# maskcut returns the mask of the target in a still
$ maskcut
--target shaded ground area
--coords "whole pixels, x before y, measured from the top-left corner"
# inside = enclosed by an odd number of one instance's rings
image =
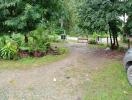
[[[117,59],[122,60],[125,54],[125,51],[120,51],[112,50],[114,51],[111,50],[99,49],[98,48],[94,54],[95,56],[104,57],[107,59],[107,58],[110,59]]]
[[[66,45],[70,49],[70,53],[68,57],[63,60],[47,65],[42,66],[37,68],[34,68],[26,70],[1,70],[0,73],[0,100],[84,100],[82,99],[89,100],[103,100],[101,99],[97,99],[93,97],[94,95],[97,97],[100,95],[102,99],[102,94],[101,94],[97,94],[101,92],[104,93],[103,88],[104,87],[108,88],[109,90],[108,84],[103,84],[103,80],[106,80],[106,77],[103,76],[101,72],[101,71],[105,71],[105,67],[106,67],[110,68],[110,64],[116,62],[121,63],[121,59],[123,55],[121,54],[117,60],[118,61],[112,60],[104,55],[103,56],[102,50],[98,49],[89,49],[86,44],[72,43],[70,43]],[[123,99],[121,100],[125,100],[124,99],[126,95],[128,100],[129,100],[132,91],[129,88],[129,91],[124,90],[123,92],[121,88],[121,90],[123,94],[125,94]],[[126,80],[125,71],[123,75],[125,82],[126,83],[122,83],[124,87],[121,87],[124,89],[128,88],[129,86]],[[111,78],[111,73],[107,73],[110,74],[107,79],[109,79],[107,81],[109,84]],[[109,87],[112,89],[115,89],[117,85]],[[108,95],[103,93],[104,97]],[[107,65],[108,62],[109,67],[103,65]],[[121,93],[116,97],[120,97]],[[122,67],[120,63],[118,66]],[[113,69],[109,71],[113,72]],[[96,77],[100,75],[102,75],[102,76],[98,77]],[[106,100],[110,100],[108,99],[103,99]],[[115,100],[119,100],[117,99],[112,99]],[[113,91],[109,91],[107,92],[111,92]],[[103,77],[104,79],[101,78]],[[122,69],[123,72],[123,68]]]

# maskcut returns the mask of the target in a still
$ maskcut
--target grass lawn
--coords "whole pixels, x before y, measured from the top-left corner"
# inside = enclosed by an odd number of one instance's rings
[[[0,69],[27,69],[35,67],[40,67],[46,64],[48,64],[62,59],[66,57],[69,53],[68,54],[69,50],[66,48],[65,47],[66,51],[65,54],[59,55],[48,55],[41,58],[32,58],[32,57],[20,59],[20,60],[13,61],[5,60],[0,60]]]
[[[83,99],[86,100],[132,100],[132,86],[130,86],[128,82],[126,73],[122,64],[122,61],[115,59],[109,59],[109,60],[105,62],[105,64],[98,69],[97,70],[93,70],[90,74],[91,78],[91,81],[87,81],[84,86],[85,90],[86,88],[86,93]],[[96,48],[98,48],[97,46]],[[99,47],[100,49],[100,46]]]
[[[91,77],[92,81],[90,82],[86,82],[86,86],[88,87],[85,87],[87,90],[86,94],[84,98],[84,100],[132,100],[132,88],[129,84],[127,80],[126,73],[123,68],[122,64],[119,64],[122,62],[117,61],[113,61],[108,63],[103,67],[103,68],[92,72]]]

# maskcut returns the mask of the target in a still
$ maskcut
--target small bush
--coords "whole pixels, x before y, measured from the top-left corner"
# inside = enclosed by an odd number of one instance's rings
[[[91,39],[90,41],[89,39],[89,44],[97,44],[95,40]]]
[[[17,57],[18,49],[17,48],[17,44],[16,43],[11,41],[12,42],[8,42],[4,47],[0,49],[0,55],[2,59],[8,59],[6,60],[16,59]]]
[[[17,34],[13,33],[11,36],[11,37],[20,47],[23,43],[24,45],[24,36],[22,34],[18,33]]]
[[[66,48],[58,48],[58,53],[61,54],[65,54],[67,52]]]
[[[54,34],[53,35],[49,35],[50,41],[53,42],[59,42],[60,40],[58,35]]]

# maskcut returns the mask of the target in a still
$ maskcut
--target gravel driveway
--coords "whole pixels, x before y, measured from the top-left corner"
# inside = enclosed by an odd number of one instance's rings
[[[96,57],[92,57],[91,54],[92,50],[87,48],[86,44],[73,43],[71,44],[67,44],[70,49],[70,53],[68,57],[63,60],[44,66],[40,66],[39,68],[35,68],[26,70],[1,70],[0,73],[0,100],[82,100],[83,91],[81,87],[85,80],[90,81],[91,81],[89,77],[88,72],[92,72],[90,70],[97,67],[96,64],[98,60],[98,65],[104,60]]]

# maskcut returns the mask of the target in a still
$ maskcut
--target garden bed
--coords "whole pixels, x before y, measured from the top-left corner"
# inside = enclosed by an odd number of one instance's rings
[[[0,62],[0,70],[3,69],[27,69],[36,67],[40,67],[51,63],[53,62],[57,62],[56,61],[64,59],[69,53],[69,49],[67,48],[60,48],[61,50],[63,49],[63,51],[66,51],[62,53],[64,54],[56,55],[49,54],[42,57],[35,57],[27,56],[17,60],[5,60],[1,59]]]
[[[46,51],[38,51],[40,50],[34,51],[30,51],[32,52],[25,50],[27,51],[22,50],[18,52],[20,53],[18,53],[20,57],[20,58],[33,57],[42,57],[48,55],[60,55],[61,53],[59,52],[62,52],[58,50],[61,50],[57,47],[53,48],[55,49],[51,48],[50,48]]]

